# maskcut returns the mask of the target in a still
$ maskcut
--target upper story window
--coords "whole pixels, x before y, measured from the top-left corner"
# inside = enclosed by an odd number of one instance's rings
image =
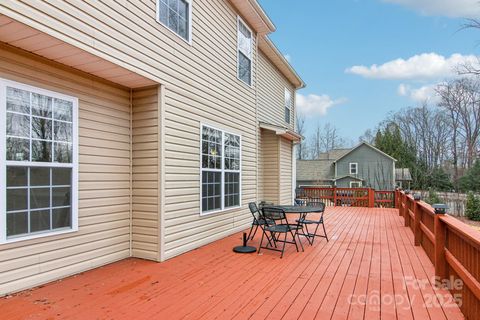
[[[354,175],[358,174],[358,163],[350,163],[349,165],[350,171],[349,169],[350,173],[350,174]]]
[[[238,55],[238,78],[250,86],[252,83],[252,58],[253,54],[252,43],[252,32],[242,20],[238,17],[238,28],[237,33],[238,43],[237,47]]]
[[[163,24],[182,38],[188,42],[190,42],[191,36],[191,0],[157,0],[157,17],[159,22]]]
[[[202,126],[201,149],[201,213],[205,214],[240,206],[241,186],[241,136],[230,133],[204,125]]]
[[[291,110],[292,102],[292,98],[291,93],[286,87],[285,90],[285,122],[290,125]]]
[[[78,103],[76,98],[9,81],[0,79],[0,140],[0,165],[2,166],[0,176],[0,208],[0,242],[4,242],[31,238],[75,230],[78,226],[77,217],[77,109]]]

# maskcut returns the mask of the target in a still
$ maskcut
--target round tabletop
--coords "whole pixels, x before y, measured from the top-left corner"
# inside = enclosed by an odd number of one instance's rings
[[[301,214],[310,213],[316,213],[324,211],[324,207],[320,206],[293,206],[279,205],[275,205],[273,206],[265,206],[262,208],[271,208],[282,209],[287,213],[297,213]]]

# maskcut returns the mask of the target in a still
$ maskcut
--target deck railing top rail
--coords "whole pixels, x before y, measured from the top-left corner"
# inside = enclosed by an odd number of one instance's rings
[[[415,245],[423,248],[434,265],[437,284],[449,284],[445,289],[449,289],[467,319],[477,319],[480,308],[480,233],[464,223],[440,210],[439,206],[432,206],[402,191],[396,191],[395,196],[400,215],[404,218],[405,226],[411,228],[413,232]]]
[[[369,188],[348,188],[326,187],[313,187],[305,186],[297,190],[296,198],[313,199],[319,199],[324,202],[327,206],[342,206],[365,207],[380,207],[395,208],[395,191],[383,190],[376,190]]]

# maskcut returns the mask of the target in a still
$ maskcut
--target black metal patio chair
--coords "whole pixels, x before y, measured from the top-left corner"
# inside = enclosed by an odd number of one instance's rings
[[[322,237],[326,238],[327,242],[329,241],[326,231],[324,223],[324,218],[325,204],[319,200],[309,200],[306,205],[312,207],[318,207],[320,208],[318,213],[320,218],[316,219],[306,219],[309,217],[304,217],[296,221],[302,226],[301,232],[298,234],[304,236],[305,236],[312,246],[315,238],[316,237]],[[323,235],[316,234],[320,225],[322,225],[324,233]],[[309,231],[308,226],[315,226],[315,230],[312,232]]]
[[[262,217],[262,215],[255,202],[250,202],[248,206],[253,217],[252,225],[249,232],[247,239],[248,240],[252,240],[255,236],[258,229],[260,227],[263,233],[265,232],[265,228],[268,224],[266,220]],[[267,238],[269,243],[273,246],[271,235],[270,237],[267,233]],[[252,232],[253,230],[253,234],[252,236]]]
[[[303,252],[303,246],[298,235],[298,230],[302,228],[299,223],[293,224],[289,223],[286,217],[285,211],[281,208],[269,207],[264,207],[262,210],[262,215],[264,220],[267,221],[267,226],[265,226],[265,231],[262,235],[261,241],[259,247],[258,254],[263,249],[271,250],[281,252],[281,258],[283,258],[285,247],[287,243],[291,244],[295,244],[297,252],[299,251],[298,245],[296,239],[298,237]],[[267,233],[265,232],[270,232],[275,246],[269,245],[262,246],[263,244],[264,237]],[[283,243],[281,250],[275,245],[279,242]],[[289,233],[292,237],[291,241],[286,240]],[[282,233],[284,235],[283,239],[279,238]],[[270,221],[272,221],[276,224],[271,224]]]

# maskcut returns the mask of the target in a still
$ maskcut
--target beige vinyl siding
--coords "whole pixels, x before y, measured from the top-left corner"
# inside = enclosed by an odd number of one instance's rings
[[[256,200],[256,169],[257,165],[256,154],[256,126],[254,114],[254,105],[244,104],[241,108],[234,105],[222,106],[203,103],[192,96],[187,98],[184,92],[176,92],[172,89],[166,91],[165,100],[166,109],[165,122],[165,257],[169,258],[247,227],[251,219],[246,204]],[[217,213],[200,216],[200,131],[201,123],[236,133],[242,136],[241,209],[230,209]]]
[[[129,92],[125,89],[73,71],[0,44],[0,77],[38,87],[77,97],[79,102],[79,231],[62,235],[52,236],[0,245],[0,295],[34,286],[128,257],[129,253],[130,177],[130,121]]]
[[[134,90],[132,98],[132,140],[133,142],[132,149],[132,255],[135,257],[154,260],[159,260],[159,199],[159,181],[160,177],[159,172],[159,100],[158,93],[159,89],[155,86],[150,88]]]
[[[277,204],[279,203],[279,174],[278,176],[279,168],[279,152],[278,137],[271,131],[265,130],[261,130],[260,140],[259,163],[259,191],[260,195],[259,201],[271,202]]]
[[[289,205],[293,204],[292,193],[292,147],[292,142],[284,138],[279,138],[279,181],[280,181],[279,185],[280,191],[279,189],[280,204],[285,205]]]
[[[165,85],[164,165],[165,183],[164,205],[165,231],[165,258],[171,257],[207,243],[247,226],[251,219],[246,204],[256,199],[257,164],[256,151],[256,99],[255,95],[257,59],[254,45],[252,84],[251,88],[237,79],[237,15],[230,2],[222,0],[193,0],[192,15],[192,46],[156,21],[156,1],[121,1],[112,6],[109,0],[92,1],[48,1],[32,4],[13,1],[1,1],[0,12],[87,51]],[[200,217],[200,123],[210,124],[240,133],[242,137],[242,208],[212,215]]]
[[[295,91],[292,85],[268,59],[261,51],[259,51],[258,60],[258,82],[257,86],[258,94],[258,105],[259,121],[284,127],[286,126],[292,130],[294,129],[294,107]],[[291,94],[290,124],[285,123],[285,89],[289,90]]]
[[[161,186],[162,198],[154,200],[154,191],[138,187],[137,179],[144,185],[150,184],[155,188],[151,175],[155,177],[154,153],[155,143],[151,141],[143,143],[144,151],[133,146],[135,155],[133,192],[143,189],[143,194],[134,195],[133,254],[154,259],[154,250],[159,250],[152,229],[165,229],[157,232],[165,236],[158,241],[165,244],[160,251],[160,260],[172,257],[247,227],[252,219],[247,207],[248,202],[257,200],[257,168],[258,164],[257,143],[258,120],[257,115],[257,97],[263,94],[257,86],[257,69],[261,68],[258,58],[255,33],[253,50],[252,87],[237,79],[237,13],[227,0],[194,0],[192,6],[192,45],[188,44],[175,34],[156,21],[156,0],[132,1],[117,1],[114,6],[108,0],[88,1],[60,1],[24,2],[7,0],[0,2],[0,12],[10,17],[99,57],[164,85],[162,104],[162,145],[160,166],[165,170],[159,170],[158,165],[156,178]],[[242,136],[241,208],[200,217],[200,127],[202,123],[237,133]],[[90,130],[88,134],[95,142],[96,121],[106,121],[111,134],[123,136],[123,123],[113,123],[109,114],[90,114],[82,121]],[[128,153],[117,151],[114,158],[103,159],[109,155],[104,148],[96,148],[89,151],[89,161],[93,166],[100,165],[110,168],[112,163],[119,166],[124,164]],[[121,179],[129,180],[129,175],[122,171],[114,173],[108,181],[115,185]],[[269,79],[279,71],[272,68],[265,73],[267,83],[275,83],[276,89],[282,81]],[[284,85],[281,90],[276,90],[283,120]],[[155,209],[161,213],[156,221],[152,213]],[[155,119],[143,119],[150,122],[158,121],[158,113]],[[96,174],[92,174],[90,183],[95,182]],[[146,159],[135,158],[140,154],[144,154]],[[148,133],[149,138],[153,138],[154,133]],[[166,221],[160,224],[158,219]]]

